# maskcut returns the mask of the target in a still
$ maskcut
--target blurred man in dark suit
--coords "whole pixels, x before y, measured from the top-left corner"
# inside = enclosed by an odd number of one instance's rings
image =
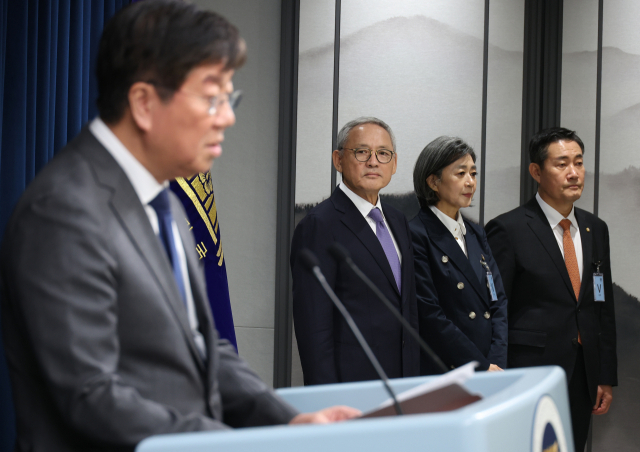
[[[236,28],[219,16],[179,1],[141,1],[121,10],[105,27],[97,59],[100,117],[95,119],[45,167],[23,194],[6,229],[1,255],[3,333],[17,414],[17,451],[133,450],[139,441],[154,434],[225,429],[245,426],[328,421],[353,416],[356,410],[339,407],[302,415],[283,401],[252,372],[227,341],[219,341],[209,310],[203,276],[187,224],[180,201],[166,188],[169,180],[209,170],[212,160],[220,155],[225,129],[235,123],[232,75],[245,59],[245,46]]]
[[[417,344],[363,282],[344,264],[338,264],[326,250],[336,241],[349,251],[353,260],[391,301],[410,324],[417,328],[417,312],[411,240],[407,221],[403,214],[380,201],[379,191],[389,183],[398,166],[394,135],[388,125],[377,118],[363,117],[347,123],[338,134],[337,149],[333,151],[333,165],[342,175],[342,181],[329,198],[318,205],[298,224],[294,233],[290,260],[293,277],[293,313],[305,384],[319,384],[377,379],[377,375],[350,329],[312,274],[305,269],[299,259],[299,252],[307,247],[318,256],[327,280],[353,317],[389,378],[419,375],[419,350]]]
[[[489,243],[499,267],[508,300],[508,367],[560,365],[567,375],[574,439],[576,451],[583,452],[592,414],[606,414],[612,401],[612,386],[617,385],[616,337],[608,229],[604,222],[592,214],[573,206],[582,194],[585,174],[583,159],[584,145],[575,132],[559,127],[541,131],[531,139],[529,149],[531,162],[529,168],[530,174],[539,184],[538,193],[528,203],[489,222],[486,227]]]

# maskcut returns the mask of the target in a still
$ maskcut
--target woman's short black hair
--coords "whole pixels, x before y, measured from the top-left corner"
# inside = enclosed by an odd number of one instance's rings
[[[440,136],[431,142],[423,149],[418,158],[415,165],[413,175],[414,189],[421,207],[424,209],[437,203],[439,199],[437,193],[428,186],[427,181],[428,176],[434,175],[439,179],[441,178],[443,169],[466,155],[470,155],[475,164],[476,156],[473,148],[460,138],[447,136]]]

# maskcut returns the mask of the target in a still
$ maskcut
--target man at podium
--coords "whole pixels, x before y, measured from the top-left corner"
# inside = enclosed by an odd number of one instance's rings
[[[215,13],[201,11],[181,1],[140,1],[121,10],[104,28],[97,60],[100,117],[93,120],[37,176],[21,198],[6,229],[0,258],[2,283],[2,326],[17,415],[17,451],[132,450],[143,438],[158,434],[289,423],[328,422],[354,416],[358,410],[336,407],[309,414],[299,414],[257,377],[227,341],[219,341],[209,309],[203,276],[180,201],[166,188],[169,180],[209,170],[212,160],[220,155],[224,130],[235,123],[232,76],[245,60],[245,45],[236,28]]]

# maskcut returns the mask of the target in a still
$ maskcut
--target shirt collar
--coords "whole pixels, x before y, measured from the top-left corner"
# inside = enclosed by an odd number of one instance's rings
[[[151,174],[131,153],[104,122],[100,117],[96,117],[89,125],[89,129],[99,142],[103,145],[116,161],[125,173],[142,204],[146,205],[156,197],[169,183],[160,184]]]
[[[536,193],[536,199],[547,219],[552,229],[558,226],[559,224],[565,217],[547,203],[540,197],[539,193]],[[575,216],[575,208],[573,205],[569,214],[566,218],[571,222],[571,226],[577,229],[577,222]]]
[[[371,210],[376,207],[380,209],[384,216],[379,195],[375,206],[349,189],[342,181],[339,185],[339,187],[349,198],[364,217],[367,218]]]
[[[429,207],[451,233],[454,237],[460,235],[459,232],[462,232],[462,235],[466,235],[466,228],[462,216],[458,210],[457,219],[455,220],[451,218],[438,209],[435,205],[430,205]]]

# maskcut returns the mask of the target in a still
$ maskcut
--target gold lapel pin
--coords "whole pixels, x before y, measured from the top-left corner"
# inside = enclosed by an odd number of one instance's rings
[[[587,227],[586,230],[586,232],[590,232],[590,228]]]

